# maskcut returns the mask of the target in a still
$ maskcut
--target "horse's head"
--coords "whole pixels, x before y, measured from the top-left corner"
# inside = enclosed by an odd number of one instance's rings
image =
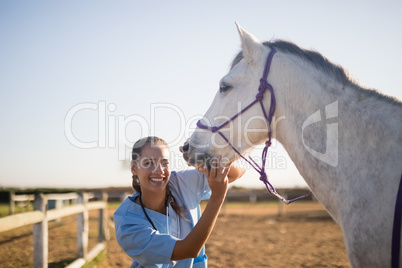
[[[270,49],[264,45],[253,36],[237,25],[241,40],[242,50],[234,59],[230,70],[221,80],[219,85],[219,89],[210,107],[204,116],[200,121],[204,126],[219,126],[231,118],[255,100],[266,59]],[[267,139],[268,129],[259,103],[256,103],[236,118],[220,129],[221,133],[225,136],[236,149],[243,154],[249,151],[256,145],[260,144]],[[234,161],[237,157],[235,151],[231,148],[221,135],[216,132],[212,132],[208,130],[197,128],[190,138],[187,144],[183,145],[184,157],[191,165],[198,165],[204,162],[208,164],[210,159],[219,155],[227,161]],[[264,93],[264,105],[268,111],[271,97],[269,92]]]

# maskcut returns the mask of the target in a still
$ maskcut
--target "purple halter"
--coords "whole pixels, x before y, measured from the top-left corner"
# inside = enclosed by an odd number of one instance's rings
[[[272,85],[268,83],[267,79],[273,57],[277,50],[272,49],[269,54],[267,59],[262,78],[260,80],[260,84],[258,90],[259,91],[254,101],[252,102],[238,113],[220,125],[211,127],[206,125],[202,124],[200,120],[197,122],[197,126],[201,129],[210,131],[214,133],[217,132],[230,146],[237,154],[254,168],[260,175],[260,179],[265,185],[269,193],[274,195],[287,204],[289,204],[295,201],[305,197],[311,195],[311,193],[301,196],[291,200],[286,199],[280,195],[269,181],[265,169],[266,160],[268,149],[271,145],[271,137],[272,135],[270,125],[275,111],[276,103],[275,97]],[[268,128],[268,139],[265,143],[265,146],[262,152],[262,162],[261,167],[249,156],[250,160],[246,159],[230,142],[222,133],[220,129],[227,125],[241,114],[247,110],[257,102],[259,102]],[[271,94],[271,100],[270,107],[268,115],[267,114],[262,101],[267,88]]]

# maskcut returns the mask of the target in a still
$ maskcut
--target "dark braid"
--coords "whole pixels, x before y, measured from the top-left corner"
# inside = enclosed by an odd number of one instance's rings
[[[143,148],[148,144],[154,145],[158,143],[165,145],[168,147],[167,143],[162,139],[155,136],[150,136],[141,139],[136,142],[133,147],[132,152],[132,161],[135,162],[140,158],[142,151]],[[176,213],[177,214],[183,219],[187,220],[183,215],[188,211],[183,207],[178,205],[175,201],[170,191],[169,185],[167,185],[166,192],[166,200],[172,207]],[[133,175],[132,178],[132,186],[135,191],[139,193],[141,193],[140,181],[138,177],[139,176]]]

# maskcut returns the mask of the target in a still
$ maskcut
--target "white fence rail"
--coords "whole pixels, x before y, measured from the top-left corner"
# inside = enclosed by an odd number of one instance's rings
[[[47,194],[38,193],[34,196],[34,211],[17,214],[0,218],[0,232],[4,232],[28,225],[33,224],[34,252],[34,267],[44,268],[48,267],[48,221],[55,220],[71,215],[78,214],[77,220],[78,222],[78,258],[68,266],[69,268],[80,267],[87,262],[93,259],[107,246],[105,241],[109,240],[109,234],[107,222],[107,194],[103,192],[98,196],[99,201],[88,201],[95,196],[93,193],[85,193]],[[88,252],[89,210],[99,210],[99,225],[98,244],[90,251]],[[65,207],[48,210],[48,200],[77,200],[76,204],[70,205]],[[16,195],[12,194],[10,200],[10,212],[13,212],[14,205],[15,201],[28,201],[32,200],[33,196],[29,195]]]

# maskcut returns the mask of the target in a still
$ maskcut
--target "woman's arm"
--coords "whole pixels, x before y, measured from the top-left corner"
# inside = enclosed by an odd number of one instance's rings
[[[205,173],[208,180],[209,187],[211,188],[211,196],[203,213],[200,219],[191,232],[187,236],[185,239],[177,241],[174,248],[171,259],[174,260],[179,260],[189,258],[196,258],[208,239],[214,227],[220,210],[225,198],[228,187],[228,180],[227,176],[230,168],[230,165],[224,168],[220,167],[220,159],[217,161],[213,161],[210,172],[205,168]]]
[[[227,175],[230,184],[231,183],[235,181],[244,175],[244,174],[246,170],[245,168],[242,168],[235,166],[233,163]]]

